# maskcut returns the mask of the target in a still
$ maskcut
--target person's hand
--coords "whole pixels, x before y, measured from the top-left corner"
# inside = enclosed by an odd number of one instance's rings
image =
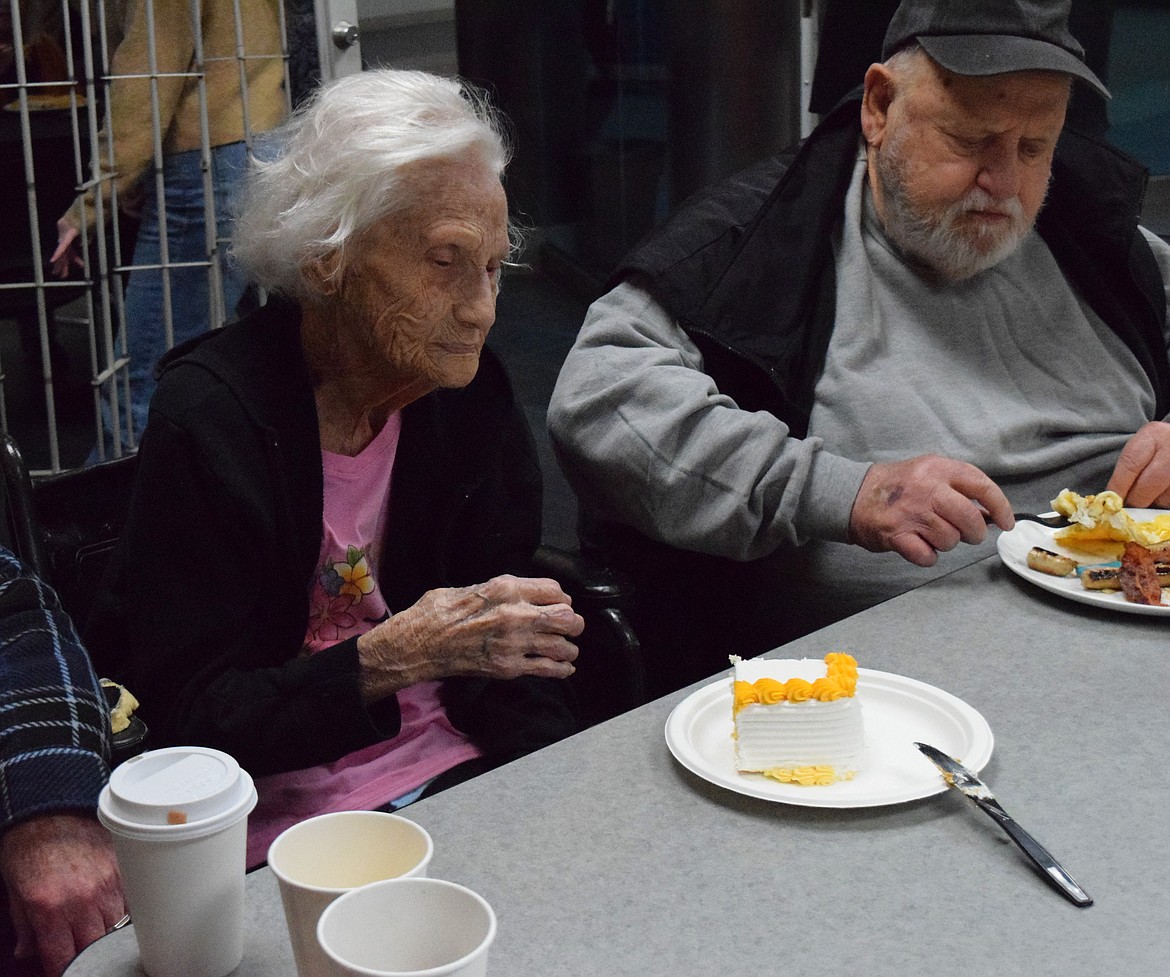
[[[0,839],[0,869],[7,891],[10,913],[17,940],[16,953],[17,958],[39,956],[46,977],[59,977],[73,958],[95,940],[107,933],[126,913],[119,872],[108,832],[93,818],[69,814],[52,814],[35,817],[11,827]]]
[[[577,648],[569,639],[582,633],[584,622],[572,609],[570,599],[555,580],[504,575],[475,586],[430,590],[415,604],[391,617],[357,639],[363,674],[363,690],[367,701],[375,701],[419,681],[457,675],[474,675],[505,679],[527,675],[562,679],[573,674]]]
[[[850,521],[851,541],[873,552],[895,551],[910,562],[923,567],[934,566],[939,552],[952,550],[960,541],[973,545],[985,539],[987,520],[1008,531],[1014,524],[1010,503],[996,484],[984,472],[969,464],[938,456],[926,455],[899,462],[873,464],[866,475],[853,505]]]
[[[70,215],[66,214],[57,221],[58,237],[57,247],[49,259],[53,273],[58,278],[67,278],[73,268],[81,268],[83,264],[81,249],[81,232]]]
[[[1123,449],[1106,488],[1121,496],[1127,505],[1138,508],[1170,508],[1170,424],[1159,421],[1144,424],[1129,440]]]

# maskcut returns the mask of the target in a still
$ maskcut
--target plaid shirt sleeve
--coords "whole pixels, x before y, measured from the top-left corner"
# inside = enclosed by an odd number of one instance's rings
[[[10,552],[0,546],[0,833],[19,821],[41,814],[68,811],[94,811],[100,789],[109,778],[109,712],[94,671],[73,625],[53,591],[24,568]]]

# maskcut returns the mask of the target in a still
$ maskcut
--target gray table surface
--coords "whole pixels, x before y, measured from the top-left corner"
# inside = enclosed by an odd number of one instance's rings
[[[430,873],[481,891],[497,911],[500,929],[488,963],[494,977],[759,975],[894,975],[977,974],[1078,977],[1140,977],[1170,973],[1170,792],[1165,768],[1170,751],[1170,620],[1110,612],[1050,595],[1016,578],[993,557],[782,648],[781,657],[818,657],[831,650],[850,650],[862,666],[916,678],[963,698],[987,718],[997,742],[984,776],[1006,808],[1050,849],[1097,900],[1089,909],[1076,908],[1047,887],[1003,833],[955,791],[888,807],[848,810],[799,807],[755,799],[710,785],[675,763],[665,744],[664,724],[686,689],[408,809],[407,815],[429,829],[437,846]],[[240,977],[294,974],[275,878],[264,868],[248,876],[247,943]],[[137,975],[137,951],[131,927],[95,943],[69,968],[68,977]]]

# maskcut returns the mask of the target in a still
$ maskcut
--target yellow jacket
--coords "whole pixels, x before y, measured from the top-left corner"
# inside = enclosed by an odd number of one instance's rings
[[[125,24],[125,34],[115,50],[111,63],[110,114],[112,132],[102,129],[96,149],[103,170],[102,190],[107,209],[112,185],[124,194],[153,163],[155,124],[161,133],[163,155],[199,149],[202,144],[201,101],[195,43],[197,28],[202,39],[209,145],[213,147],[244,140],[246,127],[233,0],[132,0]],[[280,30],[280,0],[239,0],[247,89],[247,128],[253,135],[270,130],[284,119],[287,109]],[[69,212],[77,226],[91,231],[96,221],[93,192],[77,197]],[[157,120],[153,112],[150,77],[120,77],[150,75],[151,6],[153,16],[158,102]],[[81,219],[81,202],[86,201],[86,221]],[[112,171],[110,161],[111,141],[113,149]]]

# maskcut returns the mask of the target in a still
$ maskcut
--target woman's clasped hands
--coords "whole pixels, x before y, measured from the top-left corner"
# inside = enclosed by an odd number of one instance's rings
[[[582,633],[585,621],[572,610],[571,599],[553,579],[501,575],[476,586],[430,590],[413,605],[391,617],[357,639],[364,697],[370,703],[417,682],[459,675],[507,679],[523,676],[565,678],[573,673],[578,650],[571,640]]]

